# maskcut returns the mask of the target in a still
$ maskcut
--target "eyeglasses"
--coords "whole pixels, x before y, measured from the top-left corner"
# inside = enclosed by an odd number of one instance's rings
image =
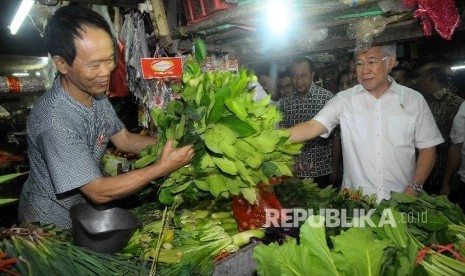
[[[355,63],[356,69],[361,69],[365,67],[366,66],[368,68],[372,68],[376,65],[379,64],[384,61],[388,58],[390,57],[388,56],[386,56],[380,60],[372,59],[370,59],[366,62],[358,61]]]

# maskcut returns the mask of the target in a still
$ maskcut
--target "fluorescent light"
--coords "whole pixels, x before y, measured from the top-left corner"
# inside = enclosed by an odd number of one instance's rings
[[[35,1],[31,0],[23,0],[17,11],[15,16],[9,28],[10,28],[11,34],[16,34],[22,23],[32,7]]]
[[[465,69],[465,65],[462,65],[458,66],[453,66],[452,65],[451,70],[455,70],[453,71],[457,70],[461,70]]]
[[[28,77],[29,75],[29,73],[25,72],[27,73],[22,72],[24,73],[13,73],[12,75],[16,77]]]

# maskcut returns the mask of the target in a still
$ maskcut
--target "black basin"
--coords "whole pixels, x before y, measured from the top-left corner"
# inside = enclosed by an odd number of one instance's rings
[[[75,245],[85,247],[94,251],[102,253],[114,254],[118,252],[126,245],[135,229],[139,224],[137,217],[127,210],[117,207],[109,205],[93,205],[86,203],[82,203],[73,206],[70,211],[72,226],[73,240]]]

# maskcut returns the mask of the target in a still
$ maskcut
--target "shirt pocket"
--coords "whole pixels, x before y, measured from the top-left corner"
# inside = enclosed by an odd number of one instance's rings
[[[415,117],[411,116],[390,116],[388,123],[389,138],[393,145],[398,146],[403,146],[410,145],[413,141],[414,137],[415,123]]]
[[[359,142],[363,142],[366,140],[368,128],[368,119],[366,115],[347,114],[343,114],[341,118],[341,125],[340,123],[341,131],[341,135],[345,140],[347,136],[347,138],[352,141]]]

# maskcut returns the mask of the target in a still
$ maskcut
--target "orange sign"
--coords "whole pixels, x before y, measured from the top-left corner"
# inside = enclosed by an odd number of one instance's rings
[[[141,61],[143,77],[144,79],[161,78],[180,78],[182,75],[182,57],[171,57],[169,58],[142,58]]]

